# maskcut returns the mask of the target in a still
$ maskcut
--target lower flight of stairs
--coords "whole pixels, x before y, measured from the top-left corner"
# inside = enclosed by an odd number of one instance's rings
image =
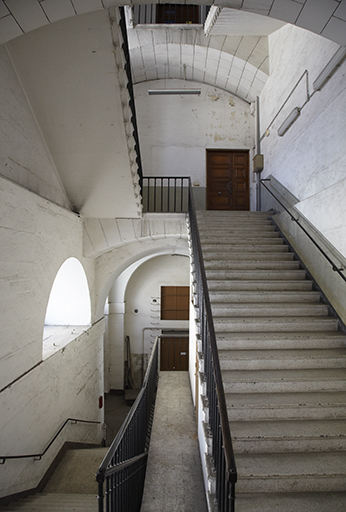
[[[42,492],[16,502],[12,502],[8,505],[3,507],[3,512],[15,512],[19,511],[28,512],[73,512],[95,512],[97,509],[97,491],[96,472],[108,449],[106,448],[81,449],[67,450],[64,456]]]
[[[270,221],[269,214],[253,212],[234,212],[198,211],[197,216],[218,347],[238,476],[236,487],[236,512],[340,511],[346,511],[346,336],[338,330],[338,320],[329,314],[328,306],[321,301],[320,296],[291,251]]]

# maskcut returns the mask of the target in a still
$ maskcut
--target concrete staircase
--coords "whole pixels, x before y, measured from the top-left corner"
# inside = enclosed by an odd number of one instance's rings
[[[234,449],[238,472],[238,482],[236,488],[236,512],[346,511],[346,336],[338,330],[338,320],[329,315],[328,306],[321,302],[320,296],[302,268],[265,213],[200,211],[197,216],[213,314]]]
[[[19,511],[28,512],[95,512],[97,509],[97,483],[95,478],[96,472],[108,449],[109,448],[92,448],[88,449],[67,450],[63,458],[45,487],[43,492],[28,497],[17,502],[12,502],[8,505],[3,507],[4,512],[15,512]]]

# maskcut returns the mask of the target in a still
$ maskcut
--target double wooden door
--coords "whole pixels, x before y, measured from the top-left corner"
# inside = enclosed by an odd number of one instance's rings
[[[249,210],[249,152],[245,150],[207,150],[207,210]]]

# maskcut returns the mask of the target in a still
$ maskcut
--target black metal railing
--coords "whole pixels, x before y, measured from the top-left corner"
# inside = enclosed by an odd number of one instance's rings
[[[131,120],[133,128],[132,134],[134,138],[135,144],[134,148],[136,155],[137,172],[140,180],[142,179],[142,165],[141,160],[140,147],[136,114],[134,93],[133,88],[133,83],[131,69],[130,56],[127,33],[125,11],[124,7],[119,7],[120,16],[120,20],[119,24],[123,40],[122,48],[126,62],[124,68],[126,73],[127,79],[127,88],[130,98],[129,102],[129,106],[131,111]]]
[[[41,460],[43,456],[44,456],[66,426],[69,423],[75,424],[79,423],[90,424],[100,424],[100,421],[84,420],[80,419],[68,418],[59,429],[48,444],[44,450],[40,453],[29,454],[19,455],[4,456],[0,456],[0,464],[4,464],[6,460],[15,459],[19,459],[32,458],[35,460]]]
[[[265,182],[271,181],[270,178],[260,180],[261,185],[272,195],[277,202],[289,215],[292,221],[296,223],[299,227],[316,247],[327,260],[330,264],[332,266],[332,270],[339,274],[340,277],[346,282],[346,276],[342,273],[344,270],[343,268],[339,268],[320,246],[312,236],[304,227],[299,221],[286,207],[280,200],[267,186]]]
[[[237,473],[231,437],[224,391],[215,334],[207,283],[202,254],[191,182],[189,188],[189,208],[188,212],[194,269],[194,287],[197,294],[197,302],[199,314],[200,333],[204,363],[204,373],[206,378],[207,396],[209,404],[209,424],[212,435],[212,453],[216,476],[216,495],[218,512],[233,512],[235,508],[235,486],[237,479]]]
[[[205,21],[210,8],[210,6],[203,5],[175,4],[138,4],[133,6],[133,25],[142,24],[203,24]]]
[[[130,411],[99,468],[96,475],[96,479],[98,483],[98,512],[139,512],[141,507],[144,485],[149,444],[158,382],[158,338],[157,336],[149,361],[148,366],[141,390]]]
[[[190,177],[158,177],[143,177],[141,181],[142,199],[143,212],[176,213],[187,213],[189,208],[189,196],[190,190],[189,185],[190,181]]]

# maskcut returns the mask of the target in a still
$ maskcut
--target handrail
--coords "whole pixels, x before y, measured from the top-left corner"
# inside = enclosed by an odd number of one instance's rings
[[[219,359],[210,301],[197,222],[191,179],[189,177],[189,208],[188,212],[190,224],[190,231],[195,269],[197,276],[198,305],[200,309],[201,334],[204,359],[204,369],[207,381],[207,393],[210,409],[209,422],[213,438],[213,455],[216,472],[216,495],[219,512],[234,512],[235,484],[237,480],[237,472],[229,424],[224,390]]]
[[[34,460],[41,460],[51,446],[57,438],[61,432],[70,420],[74,424],[79,423],[98,424],[102,423],[99,421],[85,420],[70,418],[68,418],[59,429],[42,453],[20,455],[10,456],[0,456],[0,465],[4,464],[6,460],[13,459],[30,458],[34,458]]]
[[[336,264],[333,261],[320,246],[310,234],[302,225],[297,218],[294,217],[294,216],[277,197],[265,184],[266,181],[271,181],[270,178],[260,179],[260,182],[265,188],[275,199],[284,209],[290,216],[292,221],[296,222],[296,223],[308,237],[317,248],[328,261],[332,267],[332,270],[338,273],[341,278],[346,282],[346,275],[342,274],[343,268],[338,268]]]
[[[131,511],[139,511],[141,505],[147,459],[156,394],[158,379],[158,340],[166,335],[158,335],[155,341],[141,389],[131,409],[111,445],[96,474],[96,479],[98,483],[98,512],[103,512],[106,499],[106,511],[113,511],[120,510],[121,505],[126,507],[121,510],[127,510],[126,506],[131,502]],[[105,497],[104,493],[104,484],[106,484]]]

